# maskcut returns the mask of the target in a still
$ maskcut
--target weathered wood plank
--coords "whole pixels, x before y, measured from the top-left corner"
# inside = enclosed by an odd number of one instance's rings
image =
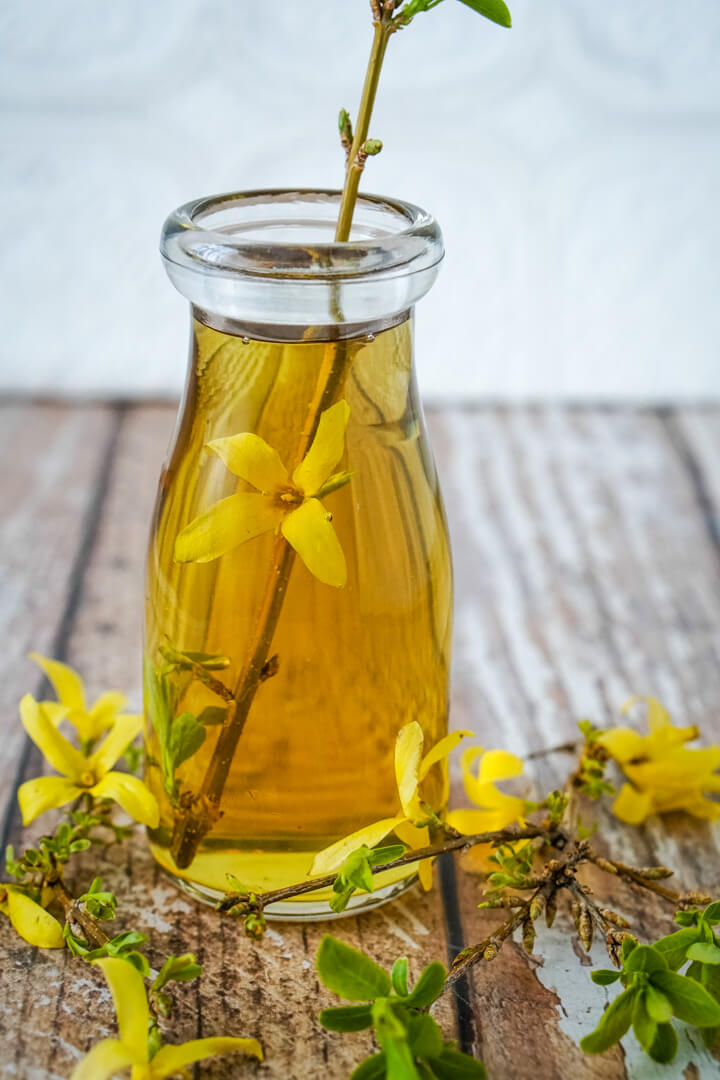
[[[616,722],[618,706],[633,693],[650,693],[663,699],[683,723],[697,722],[708,737],[720,738],[720,671],[716,660],[720,617],[720,565],[684,461],[666,432],[667,418],[652,413],[515,409],[447,412],[432,417],[448,506],[458,582],[455,651],[454,725],[474,727],[484,745],[500,745],[519,753],[572,738],[578,717],[588,716],[600,724]],[[525,958],[516,945],[474,976],[475,1046],[493,1076],[534,1077],[647,1077],[656,1074],[641,1053],[617,1051],[599,1061],[583,1057],[574,1041],[594,1026],[603,1004],[579,956],[573,955],[560,929],[539,935],[538,950],[544,961]],[[677,868],[683,884],[719,889],[716,831],[682,822],[669,831],[657,822],[640,831],[623,829],[605,812],[602,829],[617,854],[641,864],[664,861]],[[476,910],[482,883],[461,872],[459,879],[465,940],[480,941],[498,920]],[[663,932],[667,913],[617,886],[611,890],[613,903],[637,919],[647,934]],[[680,1077],[692,1061],[700,1076],[717,1074],[705,1049],[685,1044],[667,1076]],[[532,773],[542,791],[563,782],[569,760],[552,758],[534,763]]]
[[[38,689],[42,680],[38,668],[25,658],[28,651],[52,652],[57,649],[74,568],[92,510],[95,481],[114,431],[115,411],[107,406],[89,405],[75,407],[0,402],[0,491],[2,495],[2,519],[0,528],[0,631],[4,645],[0,662],[3,709],[3,753],[0,766],[0,815],[4,813],[14,774],[24,743],[24,734],[17,721],[17,704],[24,691]]]
[[[180,895],[153,863],[141,837],[125,848],[112,851],[105,869],[88,858],[72,876],[85,883],[97,871],[119,895],[122,921],[150,933],[150,953],[160,961],[166,953],[196,950],[206,970],[202,980],[177,994],[178,1010],[172,1026],[173,1041],[202,1035],[247,1033],[261,1036],[268,1057],[261,1074],[270,1078],[346,1077],[357,1060],[370,1051],[370,1040],[362,1033],[351,1038],[328,1035],[317,1024],[316,1013],[332,996],[319,991],[313,959],[326,924],[273,926],[262,947],[246,940],[239,927]],[[139,661],[143,566],[148,523],[158,473],[172,420],[172,411],[162,408],[128,409],[120,434],[96,542],[83,580],[81,604],[68,642],[68,658],[84,675],[91,694],[111,684],[131,691],[139,704]],[[61,954],[39,954],[21,945],[6,930],[1,934],[9,957],[0,972],[23,964],[23,978],[6,984],[4,1000],[21,1010],[5,1014],[6,1052],[11,1057],[7,1069],[26,1069],[29,1075],[67,1077],[78,1057],[97,1039],[112,1032],[112,1011],[99,974]],[[333,923],[333,932],[389,964],[397,955],[408,954],[414,975],[431,959],[444,958],[446,949],[442,903],[439,890],[426,897],[417,891],[372,915]],[[219,1078],[254,1073],[256,1066],[227,1059],[205,1068],[203,1075]],[[444,1000],[438,1014],[447,1032],[453,1031],[453,1002]],[[33,1036],[13,1039],[19,1021]],[[39,998],[35,988],[42,973],[44,990]],[[91,1009],[94,1022],[85,1023]]]

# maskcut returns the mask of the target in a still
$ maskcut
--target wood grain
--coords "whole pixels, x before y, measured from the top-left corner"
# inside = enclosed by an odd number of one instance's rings
[[[457,587],[453,709],[454,725],[475,728],[482,743],[523,752],[570,738],[581,715],[609,724],[630,693],[656,693],[685,721],[700,723],[707,737],[720,738],[720,564],[716,530],[720,490],[714,465],[720,445],[720,412],[444,408],[429,416],[453,537]],[[0,489],[6,513],[1,540],[9,598],[0,611],[5,636],[3,784],[7,793],[14,766],[36,770],[36,760],[24,760],[14,711],[21,692],[38,687],[36,674],[22,658],[29,647],[62,652],[83,672],[91,695],[113,684],[140,701],[139,663],[145,542],[156,481],[174,418],[171,407],[34,406],[6,405],[0,435],[5,467]],[[370,1046],[365,1034],[343,1038],[322,1031],[314,1017],[330,997],[318,987],[312,958],[327,924],[274,924],[262,947],[245,940],[237,926],[187,899],[157,870],[140,838],[104,855],[103,877],[120,898],[121,922],[147,930],[152,958],[194,949],[205,966],[204,977],[177,992],[172,1040],[215,1034],[260,1035],[267,1054],[263,1066],[225,1058],[202,1068],[201,1075],[220,1079],[255,1074],[279,1080],[345,1077]],[[683,1042],[677,1063],[660,1074],[630,1047],[595,1060],[581,1055],[575,1040],[593,1026],[603,1006],[603,996],[589,981],[587,962],[561,929],[540,933],[534,959],[512,944],[437,1011],[447,1032],[456,1028],[460,1039],[488,1064],[491,1080],[554,1080],[559,1077],[615,1080],[714,1076],[718,1067],[702,1049]],[[112,1008],[99,973],[62,953],[40,953],[21,942],[0,922],[0,1077],[63,1078],[92,1043],[114,1032]],[[483,937],[495,922],[476,908],[483,882],[449,863],[429,897],[417,891],[374,913],[332,924],[332,931],[386,963],[406,953],[414,970]],[[683,884],[719,889],[717,832],[683,819],[630,832],[602,811],[603,842],[622,858],[675,865]],[[620,886],[593,879],[592,886],[649,934],[663,931],[667,913]],[[527,779],[542,791],[563,781],[568,758],[534,760]],[[72,883],[81,888],[97,869],[95,859],[84,859],[72,870]]]
[[[697,485],[670,425],[687,423],[708,453],[708,417],[677,418],[664,413],[514,409],[443,412],[432,417],[453,540],[457,589],[454,725],[473,728],[484,745],[502,746],[520,753],[573,738],[578,718],[588,716],[600,725],[618,722],[619,706],[634,693],[657,695],[674,711],[679,723],[698,723],[708,739],[720,739],[720,670],[716,661],[720,616],[720,562],[707,522],[712,497],[708,487],[705,507],[698,505]],[[599,1060],[583,1056],[574,1040],[594,1027],[603,1004],[590,982],[581,948],[570,951],[565,933],[539,933],[536,957],[528,958],[516,944],[475,973],[470,1039],[492,1076],[512,1076],[517,1080],[564,1075],[582,1078],[648,1077],[648,1062],[617,1050]],[[720,886],[716,829],[684,819],[634,830],[622,828],[610,813],[588,804],[583,817],[600,821],[604,847],[638,866],[664,862],[678,869],[681,884],[717,891]],[[604,900],[630,917],[646,935],[668,932],[669,910],[600,875],[592,882]],[[483,881],[461,871],[458,875],[462,923],[466,941],[482,940],[499,921],[494,914],[476,910]],[[560,755],[532,762],[528,772],[538,792],[563,784],[570,758]],[[677,1063],[662,1075],[682,1076],[685,1065],[695,1065],[699,1076],[714,1075],[717,1067],[703,1048],[682,1047]],[[519,1062],[516,1055],[520,1029],[527,1056]],[[601,947],[595,947],[593,962],[605,964]],[[700,459],[692,458],[693,470],[702,473]]]

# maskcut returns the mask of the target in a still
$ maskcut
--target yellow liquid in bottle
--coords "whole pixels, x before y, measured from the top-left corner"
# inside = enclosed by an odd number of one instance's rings
[[[206,892],[226,890],[228,872],[260,892],[305,880],[316,853],[339,838],[400,810],[392,756],[397,732],[414,719],[424,730],[426,750],[446,733],[451,612],[451,567],[445,519],[412,375],[412,332],[409,320],[393,328],[342,344],[347,360],[334,400],[345,398],[350,408],[344,455],[336,470],[351,470],[351,481],[322,498],[344,553],[349,576],[341,589],[322,583],[296,556],[287,581],[270,651],[278,670],[258,685],[222,793],[220,818],[203,838],[189,867],[178,871],[169,849],[180,806],[199,791],[221,728],[208,723],[202,745],[167,777],[158,732],[157,695],[146,693],[150,763],[146,778],[161,805],[161,825],[150,834],[153,852],[163,867]],[[220,499],[252,488],[203,447],[208,441],[249,431],[260,435],[291,468],[310,406],[333,344],[325,342],[265,342],[224,334],[195,321],[191,376],[175,441],[161,481],[150,548],[147,585],[146,664],[164,684],[170,724],[181,714],[219,718],[226,704],[212,686],[213,678],[235,693],[256,630],[257,612],[271,572],[277,536],[271,531],[242,543],[213,562],[179,564],[172,555],[179,530]],[[222,655],[229,663],[206,676],[167,664],[168,646],[184,653]],[[438,764],[423,785],[423,799],[441,811],[445,784]],[[379,885],[414,875],[411,867],[381,875]]]

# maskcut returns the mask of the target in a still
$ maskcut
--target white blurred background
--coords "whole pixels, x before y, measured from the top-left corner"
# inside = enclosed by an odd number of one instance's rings
[[[720,0],[509,0],[515,28],[501,30],[454,0],[447,0],[391,41],[371,135],[385,141],[384,153],[369,162],[364,188],[409,199],[433,211],[443,225],[448,253],[440,280],[418,310],[418,372],[424,395],[442,399],[705,400],[720,398],[719,194],[720,188]],[[338,108],[356,109],[371,36],[367,0],[116,0],[3,0],[0,4],[0,87],[2,124],[1,391],[55,395],[147,397],[176,395],[183,384],[188,326],[184,302],[165,279],[157,252],[158,231],[168,210],[196,195],[256,186],[341,186],[343,165],[335,128]]]

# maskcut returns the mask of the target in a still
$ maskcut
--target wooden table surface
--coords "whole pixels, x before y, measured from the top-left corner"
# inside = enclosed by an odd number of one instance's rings
[[[609,725],[630,693],[660,696],[682,724],[699,723],[706,737],[720,740],[720,410],[645,410],[448,407],[427,410],[450,520],[457,581],[452,722],[477,731],[483,743],[523,753],[573,737],[578,717]],[[6,808],[4,837],[17,843],[20,833],[14,786],[41,768],[18,723],[17,704],[24,691],[42,692],[37,668],[25,658],[30,649],[65,659],[82,671],[91,692],[120,687],[139,705],[143,559],[149,515],[175,412],[170,405],[10,403],[3,404],[0,424],[2,745],[0,780]],[[261,947],[244,939],[240,927],[185,898],[157,871],[141,838],[103,855],[102,877],[119,894],[122,921],[147,931],[151,956],[195,950],[206,970],[202,980],[179,989],[171,1041],[212,1034],[256,1035],[264,1042],[263,1066],[227,1057],[198,1070],[202,1077],[343,1078],[370,1047],[366,1033],[340,1037],[322,1031],[314,1016],[331,998],[319,989],[312,960],[325,925],[274,924]],[[599,1058],[585,1058],[575,1041],[595,1025],[606,998],[588,977],[588,960],[563,929],[562,915],[552,931],[541,931],[532,959],[512,944],[437,1009],[438,1019],[486,1063],[491,1080],[689,1078],[718,1076],[719,1064],[684,1036],[674,1065],[654,1066],[631,1041]],[[0,1076],[32,1079],[66,1077],[91,1043],[115,1032],[112,1009],[100,973],[61,951],[40,952],[17,939],[2,918]],[[429,896],[416,891],[374,913],[334,923],[332,930],[386,962],[407,953],[414,973],[432,958],[444,958],[488,933],[495,916],[476,910],[481,883],[451,862]],[[666,861],[678,869],[680,882],[720,893],[717,830],[681,819],[628,831],[599,813],[613,853],[642,865]],[[667,932],[670,913],[616,884],[611,899],[646,934]],[[542,790],[563,780],[569,759],[554,757],[531,762],[530,774]],[[96,863],[87,860],[71,872],[70,882],[86,883]],[[601,946],[593,960],[604,965]]]

